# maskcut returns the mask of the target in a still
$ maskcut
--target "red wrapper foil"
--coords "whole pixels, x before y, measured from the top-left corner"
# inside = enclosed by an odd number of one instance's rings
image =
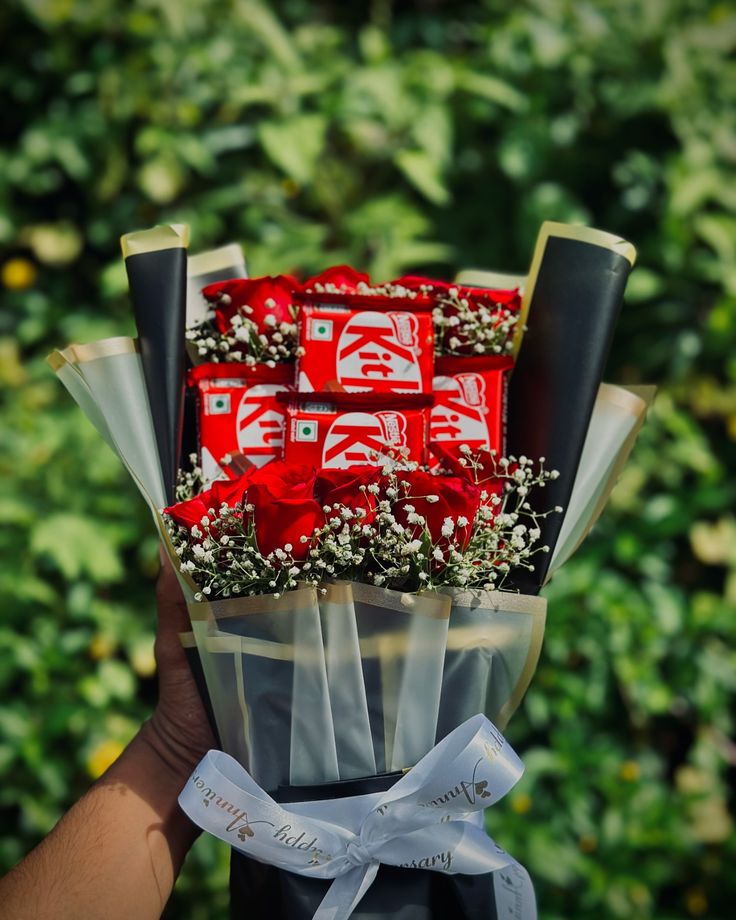
[[[434,392],[435,401],[430,416],[430,443],[439,442],[448,446],[466,444],[474,450],[495,450],[500,458],[505,452],[506,398],[509,374],[513,366],[513,358],[504,356],[442,357],[435,361]],[[434,459],[432,465],[438,465],[438,460]]]
[[[200,460],[206,485],[224,474],[237,475],[251,466],[259,467],[282,454],[284,437],[285,409],[276,399],[277,394],[293,391],[294,365],[277,365],[272,368],[262,364],[250,366],[232,363],[222,364],[203,364],[190,370],[187,382],[198,392],[198,439]]]
[[[372,394],[300,393],[298,398],[279,397],[280,402],[287,404],[287,418],[284,451],[284,460],[322,468],[345,469],[353,466],[380,465],[381,460],[371,456],[401,450],[410,461],[425,462],[429,413],[432,400],[430,396],[407,397],[386,395],[377,401]]]
[[[338,391],[357,392],[426,394],[432,391],[434,336],[431,314],[424,311],[370,309],[372,298],[363,298],[367,305],[361,309],[348,309],[327,304],[305,304],[302,308],[299,321],[300,355],[297,366],[297,386],[300,392]]]

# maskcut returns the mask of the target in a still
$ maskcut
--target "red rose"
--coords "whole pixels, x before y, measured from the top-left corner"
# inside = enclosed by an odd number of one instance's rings
[[[315,496],[322,506],[338,503],[345,506],[354,512],[360,509],[367,513],[361,519],[361,523],[370,523],[373,518],[377,502],[376,497],[366,490],[369,485],[380,484],[381,479],[380,470],[375,467],[353,467],[348,469],[322,469],[317,473],[314,490]],[[361,491],[361,486],[366,486],[365,490]]]
[[[412,472],[402,473],[402,479],[406,479],[410,484],[410,493],[408,499],[395,502],[394,513],[399,523],[419,534],[420,526],[410,524],[408,518],[410,513],[404,509],[407,504],[413,507],[416,513],[423,516],[433,544],[446,544],[449,538],[441,533],[447,518],[453,522],[453,528],[451,538],[457,541],[461,548],[465,548],[469,540],[474,519],[480,505],[480,489],[474,484],[466,479],[456,476],[437,476],[418,470]],[[460,518],[465,518],[468,523],[462,524],[457,523]],[[436,496],[434,501],[429,499]]]
[[[293,496],[287,491],[278,496],[274,495],[266,484],[252,484],[247,491],[247,502],[255,507],[252,512],[258,548],[262,555],[267,556],[275,550],[291,544],[291,553],[296,560],[306,560],[314,530],[324,526],[325,516],[319,503],[313,499],[299,495]],[[309,538],[305,543],[300,540],[302,536]]]
[[[304,282],[302,286],[302,291],[313,291],[316,285],[333,285],[345,293],[357,293],[359,284],[371,285],[369,274],[358,272],[348,265],[337,265],[329,268]]]
[[[199,495],[190,500],[181,502],[164,509],[164,513],[169,515],[179,525],[185,527],[190,530],[196,525],[201,527],[201,521],[203,517],[207,517],[208,507]]]
[[[249,474],[247,473],[233,480],[225,479],[215,481],[209,489],[202,492],[190,500],[178,503],[165,509],[165,513],[169,514],[176,523],[191,530],[195,525],[202,529],[201,524],[202,518],[208,517],[208,512],[211,508],[217,513],[224,502],[228,507],[233,508],[242,501]]]
[[[295,559],[306,559],[310,543],[301,543],[300,536],[311,537],[315,528],[323,526],[324,518],[320,503],[314,499],[315,469],[310,466],[290,463],[280,460],[273,460],[260,468],[253,468],[240,478],[246,480],[244,502],[255,507],[252,513],[259,551],[265,556],[289,543],[293,546],[291,552]]]
[[[270,461],[262,467],[249,470],[246,474],[248,486],[254,485],[265,486],[274,497],[305,498],[312,498],[316,473],[314,467],[275,459]]]
[[[239,313],[257,325],[259,333],[266,334],[277,329],[281,323],[294,324],[293,294],[298,285],[293,277],[286,275],[278,275],[252,279],[233,279],[214,283],[203,288],[202,294],[215,309],[215,324],[220,333],[225,334],[232,330],[232,318]]]

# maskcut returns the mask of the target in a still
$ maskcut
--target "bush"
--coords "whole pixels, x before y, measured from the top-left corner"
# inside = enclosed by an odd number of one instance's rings
[[[548,589],[551,606],[543,660],[526,702],[508,734],[528,765],[525,780],[491,817],[494,832],[535,877],[542,917],[728,917],[733,901],[733,699],[736,682],[736,526],[732,472],[736,465],[736,199],[733,182],[736,17],[728,4],[694,0],[547,2],[373,2],[366,8],[330,2],[235,0],[120,5],[109,0],[11,0],[0,13],[8,41],[0,71],[9,95],[0,130],[0,273],[6,305],[0,317],[0,376],[4,421],[0,434],[0,594],[4,616],[0,625],[0,867],[7,868],[34,844],[133,734],[155,696],[151,647],[156,546],[152,527],[118,463],[72,404],[43,361],[51,347],[133,330],[117,240],[123,232],[163,221],[191,222],[194,252],[235,239],[244,243],[251,273],[316,270],[346,260],[385,278],[412,269],[449,275],[465,266],[524,271],[541,220],[584,221],[630,238],[640,250],[607,377],[628,383],[657,382],[661,393],[633,458],[596,533]],[[226,853],[204,838],[194,848],[166,915],[209,918],[226,914]]]

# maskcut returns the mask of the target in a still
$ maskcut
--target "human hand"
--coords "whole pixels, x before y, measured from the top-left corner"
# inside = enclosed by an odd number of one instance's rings
[[[153,716],[143,729],[143,734],[169,769],[187,775],[207,751],[216,745],[200,696],[179,638],[179,633],[189,631],[191,627],[184,598],[175,572],[167,555],[161,551],[162,565],[156,587],[158,621],[155,645],[155,656],[158,670],[159,698]]]

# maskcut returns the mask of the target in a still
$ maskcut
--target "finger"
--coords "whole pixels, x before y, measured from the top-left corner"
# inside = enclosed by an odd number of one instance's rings
[[[159,628],[168,631],[182,632],[190,629],[190,623],[185,599],[172,563],[165,551],[161,547],[161,567],[156,586],[156,596]]]

